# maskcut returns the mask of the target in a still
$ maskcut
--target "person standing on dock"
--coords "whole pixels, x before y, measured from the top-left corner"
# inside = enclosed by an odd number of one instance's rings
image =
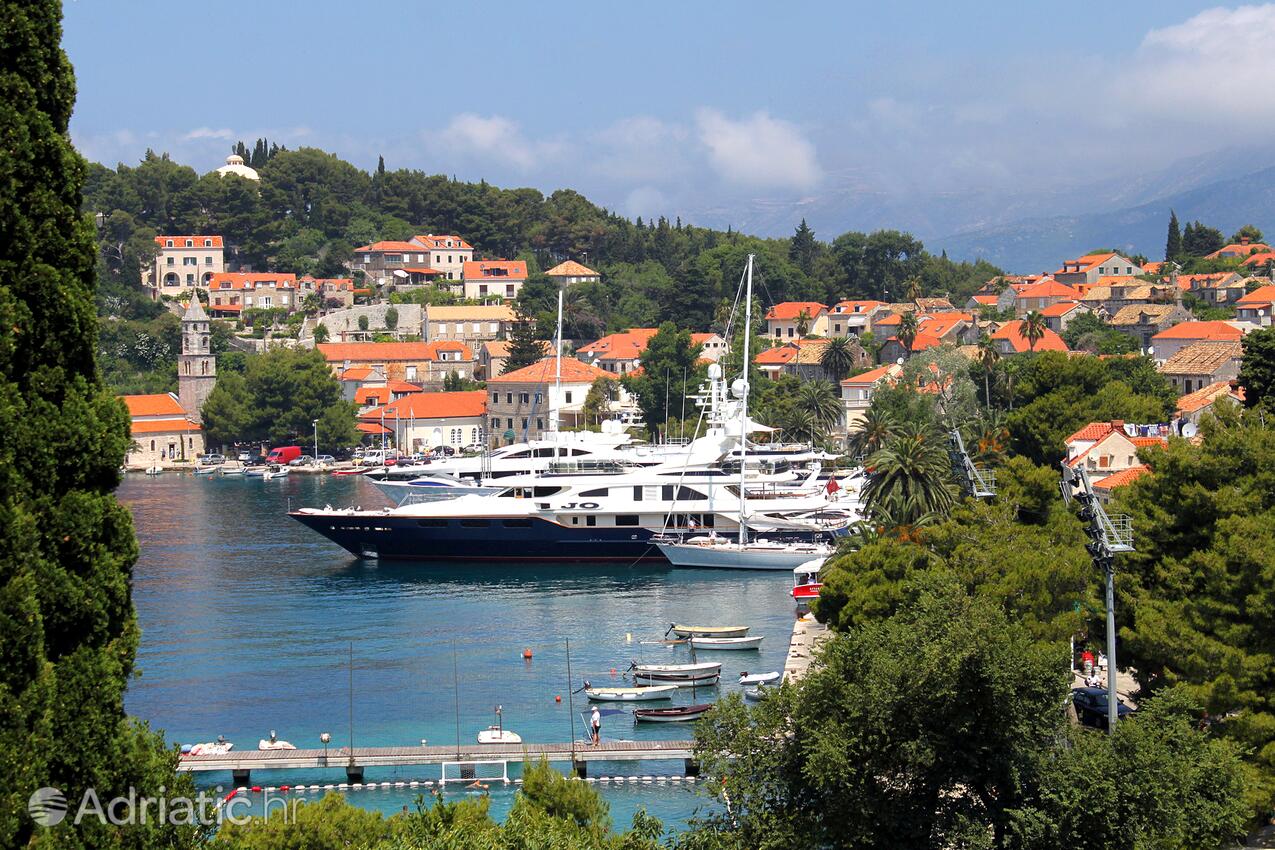
[[[591,721],[591,746],[600,746],[600,737],[601,719],[598,707],[595,704],[592,708]]]

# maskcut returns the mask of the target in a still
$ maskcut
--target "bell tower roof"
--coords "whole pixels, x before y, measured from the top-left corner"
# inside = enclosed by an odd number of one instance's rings
[[[182,319],[184,321],[207,321],[208,317],[204,310],[197,294],[192,291],[190,302]]]

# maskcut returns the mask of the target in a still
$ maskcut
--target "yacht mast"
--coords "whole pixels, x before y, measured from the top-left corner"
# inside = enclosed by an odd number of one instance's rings
[[[754,255],[749,253],[747,261],[745,303],[745,330],[743,342],[742,378],[740,434],[740,481],[739,504],[740,509],[739,524],[739,544],[741,548],[746,544],[747,527],[745,497],[746,475],[746,444],[748,425],[748,410],[750,363],[750,354],[752,279]]]
[[[555,433],[555,443],[559,425],[561,394],[562,337],[563,327],[563,290],[559,287],[557,303],[557,325],[555,339],[556,352],[554,389],[550,396],[550,430]]]

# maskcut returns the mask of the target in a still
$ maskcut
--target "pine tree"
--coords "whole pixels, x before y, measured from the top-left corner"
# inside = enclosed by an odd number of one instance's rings
[[[180,793],[191,785],[175,780],[173,756],[161,753],[159,739],[134,727],[124,714],[123,694],[132,668],[139,634],[130,596],[130,571],[138,553],[129,513],[112,496],[130,439],[128,413],[99,382],[96,360],[94,232],[79,212],[86,165],[69,143],[68,124],[75,97],[74,73],[62,49],[59,0],[4,0],[0,5],[0,39],[7,51],[0,65],[0,122],[6,137],[0,210],[0,658],[0,737],[4,782],[0,797],[0,847],[23,847],[31,843],[36,826],[24,809],[32,790],[47,786],[63,790],[73,811],[85,789],[93,787],[103,801],[137,787],[139,796],[157,796],[160,783]],[[40,846],[145,847],[160,843],[159,832],[169,832],[168,846],[181,846],[172,827],[158,827],[153,823],[121,830],[90,824],[68,826]]]
[[[804,217],[790,240],[789,251],[789,257],[804,273],[808,274],[812,272],[817,250],[817,245],[813,231],[809,228]]]
[[[1169,220],[1165,252],[1165,261],[1171,261],[1176,259],[1182,254],[1182,243],[1183,239],[1178,219],[1174,210],[1171,210],[1171,215]]]
[[[508,354],[502,370],[502,375],[535,363],[542,359],[545,355],[544,341],[537,337],[535,323],[528,317],[519,315],[510,332]]]
[[[383,179],[386,171],[383,155],[378,157],[378,163],[376,173],[377,178]]]

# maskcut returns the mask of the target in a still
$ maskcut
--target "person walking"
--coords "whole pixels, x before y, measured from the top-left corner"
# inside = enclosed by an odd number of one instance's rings
[[[598,706],[594,705],[592,708],[591,721],[591,746],[600,746],[600,741],[601,718]]]

